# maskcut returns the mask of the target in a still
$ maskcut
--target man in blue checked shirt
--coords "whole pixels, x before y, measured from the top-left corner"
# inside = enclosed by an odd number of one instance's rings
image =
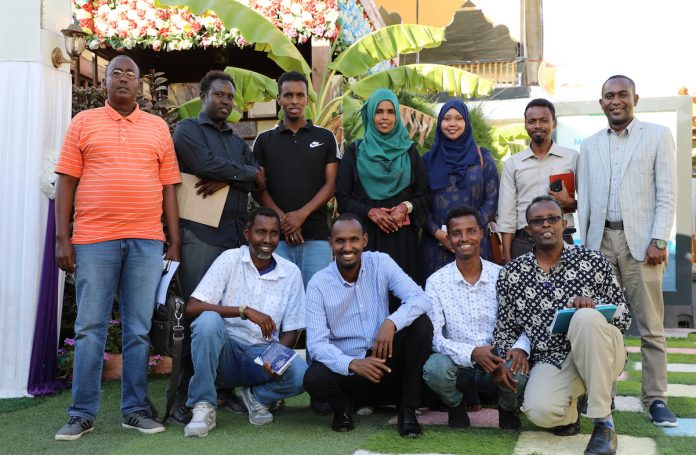
[[[423,433],[414,412],[420,404],[421,377],[423,364],[430,354],[433,330],[431,322],[425,314],[432,305],[424,292],[387,254],[376,252],[362,252],[367,244],[367,236],[360,221],[355,215],[346,213],[338,217],[332,225],[329,240],[335,259],[330,265],[314,275],[307,287],[307,346],[313,361],[304,378],[304,387],[314,399],[329,403],[333,411],[332,430],[339,432],[351,431],[354,427],[352,417],[353,404],[395,404],[399,405],[398,430],[402,437],[416,437]],[[389,295],[390,291],[403,302],[397,311],[389,315]]]

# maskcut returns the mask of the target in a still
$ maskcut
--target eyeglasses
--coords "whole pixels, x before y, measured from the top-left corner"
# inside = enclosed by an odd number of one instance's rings
[[[558,223],[562,218],[562,216],[554,215],[555,216],[551,216],[543,218],[534,218],[529,220],[528,223],[530,226],[539,227],[543,226],[545,222],[547,222],[551,225],[554,225]]]
[[[115,69],[111,71],[110,75],[114,77],[118,78],[125,74],[125,75],[128,79],[132,80],[136,79],[137,76],[135,72],[130,70],[124,71],[120,69]]]

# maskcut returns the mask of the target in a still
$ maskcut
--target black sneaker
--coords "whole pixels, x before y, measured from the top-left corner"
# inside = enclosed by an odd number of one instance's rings
[[[84,434],[91,432],[94,428],[94,421],[78,416],[70,416],[67,422],[55,435],[55,440],[60,441],[69,441],[78,439]]]
[[[515,411],[508,411],[498,408],[499,424],[499,428],[504,430],[508,430],[519,431],[521,427],[521,422],[518,413]]]
[[[122,421],[122,427],[128,429],[134,429],[145,434],[153,434],[165,431],[165,427],[158,421],[154,420],[148,411],[140,410],[124,415]]]
[[[665,402],[661,400],[654,400],[650,406],[649,411],[649,420],[655,425],[665,427],[674,427],[678,426],[677,419],[667,406]]]
[[[463,400],[458,406],[448,408],[448,426],[452,428],[461,429],[465,429],[470,427],[470,420],[468,416],[467,409],[467,403]]]

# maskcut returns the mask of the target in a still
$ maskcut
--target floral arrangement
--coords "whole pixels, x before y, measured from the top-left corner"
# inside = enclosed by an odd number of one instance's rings
[[[232,44],[242,46],[247,44],[240,36],[237,29],[227,29],[213,11],[197,16],[182,8],[156,8],[153,0],[72,0],[74,12],[82,27],[89,34],[88,44],[91,49],[111,47],[115,49],[139,47],[150,47],[155,50],[184,50],[196,47],[220,47]],[[339,33],[339,2],[353,3],[349,0],[238,0],[266,17],[296,43],[305,43],[311,38],[335,40]],[[351,20],[350,34],[359,33],[357,21]],[[362,13],[355,12],[356,18]]]
[[[336,50],[341,51],[349,46],[364,36],[374,31],[374,27],[363,8],[356,0],[338,0],[338,8],[340,12],[339,21],[341,28],[339,39],[339,43]]]
[[[74,350],[75,339],[67,337],[63,341],[63,345],[58,349],[57,356],[57,361],[58,379],[68,382],[72,374],[75,353]],[[121,348],[122,331],[120,321],[113,319],[108,322],[107,337],[105,348],[103,355],[103,360],[108,361],[111,354],[121,354]]]

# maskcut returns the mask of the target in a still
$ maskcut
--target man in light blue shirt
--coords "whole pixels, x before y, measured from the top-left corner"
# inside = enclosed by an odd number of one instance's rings
[[[405,437],[418,437],[422,432],[414,411],[420,404],[422,366],[430,353],[433,326],[425,314],[432,305],[423,290],[386,254],[377,252],[362,252],[367,244],[367,236],[359,219],[353,214],[342,214],[332,225],[329,241],[336,261],[314,275],[307,287],[307,346],[313,361],[304,378],[305,388],[314,399],[329,403],[334,413],[332,430],[341,432],[353,430],[352,405],[355,400],[362,404],[399,404],[398,432]],[[389,291],[403,302],[397,311],[389,315]]]

